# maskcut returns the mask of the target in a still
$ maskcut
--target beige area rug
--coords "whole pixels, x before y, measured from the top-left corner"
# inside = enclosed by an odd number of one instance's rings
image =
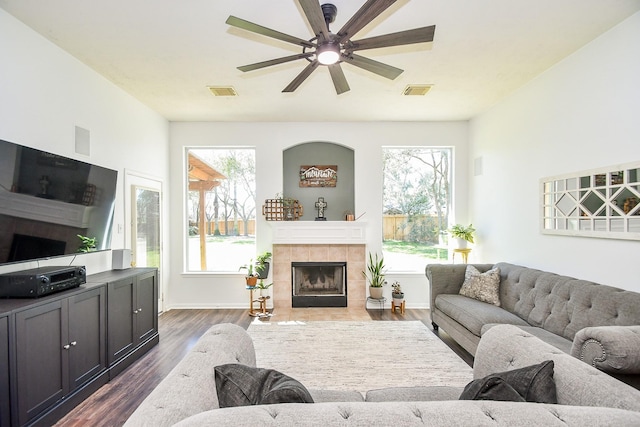
[[[275,369],[296,379],[308,388],[322,388],[336,390],[353,390],[363,392],[384,387],[449,385],[462,387],[472,380],[472,369],[450,349],[420,321],[318,321],[292,322],[253,322],[248,329],[255,346],[258,367]]]

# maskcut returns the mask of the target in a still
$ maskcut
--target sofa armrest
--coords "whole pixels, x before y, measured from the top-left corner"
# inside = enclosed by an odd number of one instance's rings
[[[491,373],[502,372],[540,363],[546,360],[554,360],[554,374],[558,403],[562,405],[597,406],[627,409],[640,412],[640,391],[585,363],[513,325],[497,325],[485,332],[482,336],[475,355],[474,364],[474,379],[482,378]]]
[[[597,327],[586,327],[575,334],[571,351],[571,355],[583,361],[604,372],[616,374],[640,374],[640,326],[601,326]]]
[[[251,338],[245,329],[235,324],[216,324],[204,333],[191,349],[147,397],[133,413],[125,423],[125,427],[168,427],[190,416],[219,407],[215,381],[214,366],[230,363],[239,363],[254,367],[256,366],[255,350]]]
[[[425,269],[425,274],[429,281],[430,293],[430,311],[433,312],[436,297],[440,294],[458,294],[464,282],[464,280],[467,264],[428,264]],[[481,272],[485,272],[491,269],[495,265],[491,264],[468,264],[474,266]]]

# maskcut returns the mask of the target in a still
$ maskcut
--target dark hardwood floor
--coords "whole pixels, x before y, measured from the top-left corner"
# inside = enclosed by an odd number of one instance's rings
[[[115,378],[101,388],[55,424],[59,427],[82,426],[121,426],[143,400],[184,356],[206,330],[215,324],[224,323],[238,324],[246,329],[254,319],[248,315],[248,310],[172,310],[162,314],[159,319],[160,343]],[[432,331],[428,310],[415,310],[407,309],[403,315],[386,310],[373,310],[367,310],[372,320],[397,321],[422,321]],[[435,333],[467,363],[472,366],[473,358],[454,342],[441,330]]]

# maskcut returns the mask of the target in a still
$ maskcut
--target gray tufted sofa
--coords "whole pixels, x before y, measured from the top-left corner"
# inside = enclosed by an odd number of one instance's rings
[[[255,355],[250,337],[244,329],[234,325],[223,324],[214,326],[201,338],[187,355],[143,402],[126,422],[125,427],[154,426],[250,426],[386,426],[391,425],[414,426],[469,426],[582,426],[587,425],[610,426],[640,426],[640,392],[585,364],[513,326],[500,325],[487,332],[478,346],[474,368],[474,378],[481,378],[491,373],[500,372],[534,364],[551,359],[555,363],[554,378],[557,389],[558,405],[487,401],[457,401],[463,388],[453,387],[422,387],[390,388],[369,391],[364,398],[360,393],[325,390],[310,390],[315,402],[311,404],[291,403],[219,409],[213,369],[218,364],[238,362],[255,366]]]
[[[508,324],[515,325],[563,351],[572,355],[640,389],[640,294],[552,273],[507,263],[496,264],[471,264],[483,273],[494,267],[500,268],[500,307],[458,295],[465,278],[466,264],[431,264],[426,267],[426,274],[430,284],[431,319],[435,329],[440,327],[470,353],[475,354],[482,335],[489,329],[497,324]]]

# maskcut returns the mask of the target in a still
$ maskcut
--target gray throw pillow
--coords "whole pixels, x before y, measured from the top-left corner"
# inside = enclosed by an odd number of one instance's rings
[[[520,401],[557,404],[556,386],[553,377],[554,363],[551,359],[542,363],[500,373],[491,374],[483,378],[472,381],[465,388],[460,396],[460,400],[499,400]]]
[[[491,376],[469,382],[458,399],[463,400],[485,400],[504,401],[525,402],[525,399],[510,385],[501,378],[492,374]]]
[[[480,273],[474,266],[468,264],[465,274],[465,279],[459,293],[461,295],[498,306],[500,306],[499,292],[500,278],[500,269],[496,267],[484,273]]]
[[[313,399],[307,389],[298,381],[276,370],[256,368],[240,364],[227,364],[214,367],[215,374],[216,388],[220,408],[239,406],[284,403],[313,403]]]

